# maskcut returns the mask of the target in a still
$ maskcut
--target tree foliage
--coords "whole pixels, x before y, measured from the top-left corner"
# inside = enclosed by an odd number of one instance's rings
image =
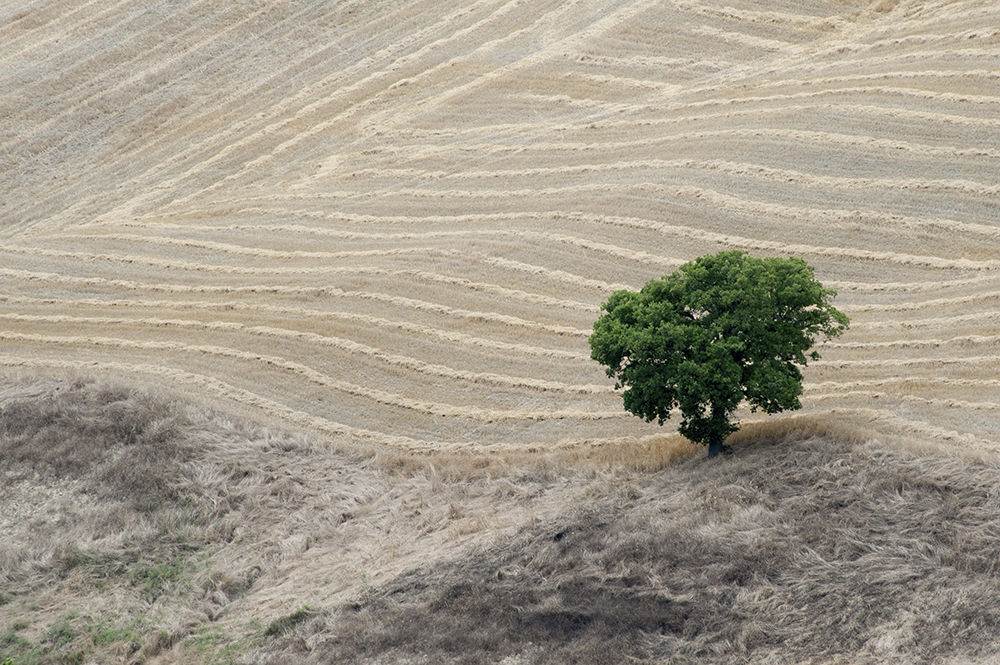
[[[617,291],[608,299],[589,339],[593,358],[604,365],[623,393],[624,409],[649,421],[656,419],[662,425],[674,408],[679,408],[683,418],[677,431],[694,442],[709,445],[709,457],[722,450],[725,438],[739,428],[732,415],[745,398],[752,410],[770,413],[801,408],[802,376],[799,367],[819,358],[818,352],[808,352],[820,335],[828,339],[843,333],[850,319],[830,304],[837,292],[824,288],[814,277],[813,268],[800,258],[754,258],[741,251],[725,251],[699,258],[662,279],[649,281],[639,292]]]

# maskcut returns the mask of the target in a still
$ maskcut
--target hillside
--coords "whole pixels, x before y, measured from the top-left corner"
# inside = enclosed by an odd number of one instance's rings
[[[998,9],[990,2],[642,2],[257,2],[251,8],[226,2],[10,2],[0,16],[2,183],[2,361],[7,367],[81,369],[164,387],[241,415],[324,432],[338,439],[421,449],[476,445],[533,445],[653,434],[659,429],[624,414],[607,378],[589,358],[586,338],[601,302],[617,287],[635,288],[696,256],[725,247],[806,258],[855,324],[807,374],[806,410],[843,413],[884,430],[981,446],[996,442],[1000,218],[996,175],[1000,162]]]
[[[608,456],[606,448],[540,455],[420,458],[345,456],[320,443],[241,425],[184,404],[118,386],[84,381],[22,379],[5,383],[0,391],[1,526],[5,537],[0,554],[0,653],[16,665],[50,663],[501,663],[511,664],[657,662],[874,663],[999,662],[1000,622],[997,612],[1000,511],[997,488],[1000,461],[902,441],[879,442],[862,432],[809,417],[748,426],[735,439],[736,454],[712,461],[677,436]]]
[[[563,563],[540,543],[590,520],[584,506],[627,525],[658,525],[634,552],[666,547],[658,538],[707,518],[715,501],[743,505],[763,526],[725,505],[726,534],[777,530],[779,561],[872,562],[871,575],[909,590],[870,603],[888,609],[868,626],[856,609],[820,609],[773,573],[722,579],[706,568],[733,554],[723,546],[705,560],[676,559],[723,592],[733,612],[665,642],[623,633],[619,647],[637,658],[809,659],[808,649],[775,643],[803,632],[794,608],[815,608],[818,635],[841,630],[820,617],[855,616],[845,647],[815,645],[818,658],[932,660],[997,652],[989,617],[975,613],[996,571],[965,548],[996,520],[989,481],[1000,433],[1000,6],[989,0],[346,0],[0,1],[0,399],[4,472],[0,648],[59,643],[61,620],[74,631],[63,656],[88,636],[81,611],[123,632],[86,652],[110,659],[190,660],[195,641],[219,660],[225,643],[240,644],[235,660],[367,658],[354,643],[329,644],[345,606],[357,605],[359,644],[395,621],[429,630],[445,615],[405,613],[435,602],[423,590],[455,594],[455,607],[479,611],[460,589],[474,588],[541,617],[554,606],[623,608],[613,576],[638,580],[626,596],[659,617],[643,635],[679,626],[675,609],[710,603],[638,553],[613,570],[590,558],[617,539],[569,541],[570,585],[601,582],[576,600],[555,600]],[[747,460],[706,467],[672,431],[630,416],[588,349],[587,337],[604,299],[720,248],[807,259],[853,325],[807,369],[802,414],[779,421],[745,412]],[[856,498],[877,487],[850,548],[810,541],[795,510],[841,505],[843,497],[784,495],[753,480],[774,446],[790,446],[800,474],[849,468]],[[876,526],[896,504],[892,491],[939,520],[975,515],[946,536],[911,516]],[[536,652],[505,637],[490,640],[500,658],[571,660],[584,639]],[[683,491],[705,501],[667,527],[652,514]],[[858,543],[907,523],[909,542],[866,550]],[[937,567],[960,596],[937,596],[915,582]],[[919,572],[893,576],[876,556],[902,557]],[[773,623],[755,618],[770,598],[791,614]],[[575,630],[560,617],[536,628],[540,639]],[[871,480],[873,460],[899,470],[899,480]],[[550,580],[526,601],[517,586],[535,575]],[[481,577],[511,566],[522,576],[498,585]],[[414,657],[386,636],[387,659]],[[598,620],[595,643],[622,627]],[[148,475],[128,475],[139,457],[154,465]],[[459,657],[437,642],[426,653]],[[25,525],[47,525],[35,543]]]

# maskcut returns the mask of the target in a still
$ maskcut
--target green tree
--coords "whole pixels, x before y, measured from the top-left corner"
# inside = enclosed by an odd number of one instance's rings
[[[724,440],[739,428],[732,415],[745,398],[752,408],[769,413],[801,408],[802,375],[797,365],[806,366],[807,352],[820,334],[827,339],[844,333],[850,319],[829,303],[837,292],[824,288],[814,277],[813,268],[800,258],[754,258],[741,251],[725,251],[699,258],[660,280],[651,280],[638,292],[619,290],[608,299],[589,339],[593,358],[605,366],[607,375],[617,380],[616,389],[626,388],[623,393],[624,409],[649,421],[656,419],[662,425],[675,407],[683,414],[678,431],[692,441],[709,446],[709,458],[724,450]],[[813,350],[807,358],[817,360],[820,356]]]

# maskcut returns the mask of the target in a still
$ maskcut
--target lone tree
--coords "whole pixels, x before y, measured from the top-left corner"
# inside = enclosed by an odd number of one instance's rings
[[[743,400],[769,414],[801,407],[802,375],[796,365],[807,365],[806,353],[821,333],[827,339],[844,333],[850,319],[829,303],[837,292],[824,288],[813,276],[813,268],[800,258],[754,258],[741,251],[726,251],[697,258],[661,280],[650,280],[639,292],[617,291],[608,299],[589,339],[593,358],[607,367],[606,374],[617,380],[616,389],[627,388],[623,393],[624,409],[662,425],[676,406],[684,416],[677,431],[692,441],[709,446],[709,459],[723,451],[725,439],[739,428],[731,416]],[[816,361],[820,355],[813,351],[807,356]]]

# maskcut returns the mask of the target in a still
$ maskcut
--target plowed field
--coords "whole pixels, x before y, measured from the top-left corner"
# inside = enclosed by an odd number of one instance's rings
[[[803,256],[854,324],[807,369],[803,409],[914,438],[993,448],[1000,437],[1000,7],[991,1],[538,0],[260,1],[39,0],[0,3],[0,362],[7,372],[75,372],[152,385],[264,423],[308,429],[340,440],[421,450],[476,446],[547,446],[653,435],[662,430],[625,413],[611,382],[590,358],[587,337],[603,301],[616,289],[637,287],[700,255],[734,247],[758,255]]]

